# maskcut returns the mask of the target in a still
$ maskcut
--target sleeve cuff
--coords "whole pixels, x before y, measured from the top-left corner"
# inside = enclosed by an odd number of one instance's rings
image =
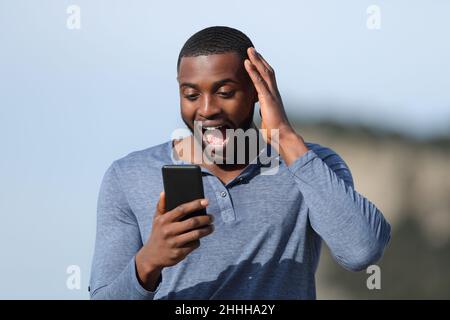
[[[130,274],[133,286],[142,296],[148,299],[153,299],[154,295],[158,292],[161,286],[162,280],[162,273],[160,276],[158,280],[158,284],[155,290],[154,291],[150,291],[146,289],[140,284],[138,279],[136,267],[135,256],[134,256],[130,264]]]
[[[293,174],[294,174],[299,171],[299,170],[305,166],[314,159],[318,157],[316,153],[312,150],[308,150],[307,152],[298,158],[292,163],[288,166],[287,167],[289,171]]]

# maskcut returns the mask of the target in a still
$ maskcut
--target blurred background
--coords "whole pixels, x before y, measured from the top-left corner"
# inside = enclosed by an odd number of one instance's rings
[[[369,275],[364,271],[356,273],[345,271],[333,261],[325,246],[316,277],[318,299],[450,299],[450,45],[448,41],[450,2],[444,0],[336,1],[230,1],[216,4],[212,2],[80,0],[0,0],[0,251],[0,299],[89,299],[87,290],[95,236],[96,202],[102,176],[112,161],[134,151],[167,141],[174,130],[184,126],[180,118],[176,70],[177,55],[187,38],[200,29],[214,25],[227,25],[244,31],[276,71],[278,84],[290,119],[306,140],[330,147],[342,156],[352,171],[356,189],[375,203],[392,225],[392,238],[383,258],[378,264],[381,269],[381,290],[369,290],[365,284]],[[74,269],[80,276],[80,287],[69,284]]]

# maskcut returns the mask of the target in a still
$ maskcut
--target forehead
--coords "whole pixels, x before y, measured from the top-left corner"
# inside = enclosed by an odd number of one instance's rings
[[[242,60],[238,54],[233,52],[227,53],[196,56],[194,57],[184,57],[181,59],[178,74],[178,78],[179,82],[191,82],[193,83],[205,81],[215,81],[228,78],[233,78],[238,80],[243,79],[243,73],[245,70]]]

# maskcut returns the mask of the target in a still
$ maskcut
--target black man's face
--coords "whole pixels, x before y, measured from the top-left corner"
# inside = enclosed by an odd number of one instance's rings
[[[203,129],[203,137],[202,144],[204,148],[207,144],[214,150],[225,150],[228,141],[225,134],[225,129],[241,129],[246,130],[252,125],[254,105],[256,101],[256,92],[245,68],[242,60],[235,52],[219,54],[205,55],[193,57],[182,57],[178,72],[178,79],[180,91],[181,118],[194,134],[194,121],[200,121]],[[222,135],[217,134],[219,129]]]

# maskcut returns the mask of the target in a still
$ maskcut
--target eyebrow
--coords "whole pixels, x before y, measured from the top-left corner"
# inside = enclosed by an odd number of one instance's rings
[[[214,82],[213,85],[214,90],[220,87],[225,84],[231,82],[231,83],[240,84],[237,81],[230,78],[225,78],[227,79],[224,79]],[[198,85],[194,84],[195,83],[184,82],[180,84],[180,88],[183,87],[190,87],[196,89],[198,89]]]

